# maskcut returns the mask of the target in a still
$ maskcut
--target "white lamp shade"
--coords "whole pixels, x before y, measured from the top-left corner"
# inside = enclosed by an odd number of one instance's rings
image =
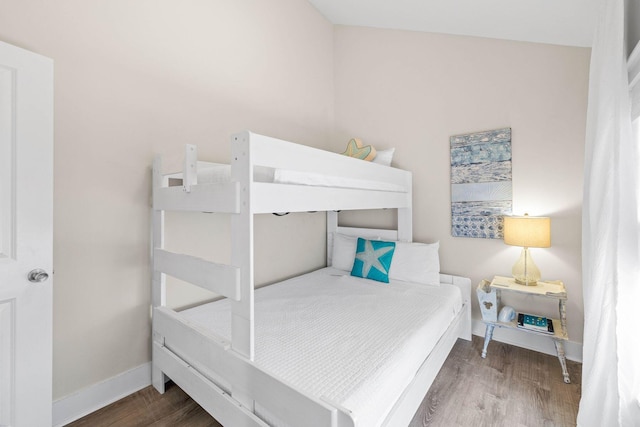
[[[509,245],[524,247],[545,248],[551,246],[550,229],[550,217],[532,217],[525,214],[525,216],[504,216],[504,242]]]

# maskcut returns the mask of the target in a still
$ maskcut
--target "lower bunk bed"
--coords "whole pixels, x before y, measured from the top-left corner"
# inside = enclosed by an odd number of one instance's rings
[[[229,341],[231,334],[231,301],[224,299],[178,312],[163,307],[157,308],[154,317],[154,333],[163,335],[163,344],[154,343],[154,368],[161,370],[225,426],[255,425],[260,426],[405,426],[409,423],[458,337],[470,339],[470,279],[440,274],[440,286],[428,285],[392,280],[387,284],[351,276],[343,270],[327,268],[255,290],[255,359],[250,361],[232,350]],[[239,394],[251,393],[247,400],[254,403],[251,408],[234,399]],[[236,415],[227,408],[231,401],[243,415]]]

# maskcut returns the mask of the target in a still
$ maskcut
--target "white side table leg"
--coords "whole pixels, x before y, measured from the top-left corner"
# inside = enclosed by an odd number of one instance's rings
[[[570,379],[567,368],[565,352],[564,348],[564,344],[562,340],[555,340],[554,338],[554,342],[559,360],[561,365],[563,376],[564,383],[570,384]]]
[[[486,359],[487,349],[488,345],[492,338],[493,333],[495,326],[494,324],[487,324],[486,327],[484,344],[482,353],[481,357]]]

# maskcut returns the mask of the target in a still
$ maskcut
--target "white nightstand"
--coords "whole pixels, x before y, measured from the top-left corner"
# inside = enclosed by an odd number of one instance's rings
[[[546,336],[553,340],[561,366],[565,383],[571,383],[567,369],[564,344],[568,339],[566,324],[566,303],[567,297],[565,285],[560,281],[539,281],[536,286],[526,286],[517,284],[513,278],[509,277],[495,276],[492,282],[485,280],[478,285],[477,293],[484,322],[486,326],[485,338],[482,357],[486,357],[488,345],[492,338],[495,326],[505,328],[516,329],[523,332]],[[554,328],[554,335],[517,327],[517,318],[510,322],[499,322],[498,313],[501,308],[501,292],[513,292],[558,300],[559,312],[559,319],[552,319]]]

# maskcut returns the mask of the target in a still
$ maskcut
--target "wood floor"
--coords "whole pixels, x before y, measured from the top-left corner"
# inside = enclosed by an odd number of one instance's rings
[[[472,342],[458,340],[409,426],[450,427],[458,426],[489,427],[562,427],[575,426],[578,407],[581,394],[581,363],[567,361],[571,384],[564,384],[560,364],[556,357],[494,341],[490,343],[486,359],[480,358],[483,340],[475,335]]]
[[[493,341],[489,345],[487,359],[481,359],[482,339],[474,336],[472,343],[462,340],[457,342],[413,419],[409,427],[453,427],[457,426],[490,427],[553,427],[575,426],[580,393],[581,373],[581,364],[568,361],[568,368],[572,383],[564,385],[558,358]],[[221,426],[175,384],[169,384],[165,395],[160,395],[151,386],[68,425],[73,427],[130,426]]]

